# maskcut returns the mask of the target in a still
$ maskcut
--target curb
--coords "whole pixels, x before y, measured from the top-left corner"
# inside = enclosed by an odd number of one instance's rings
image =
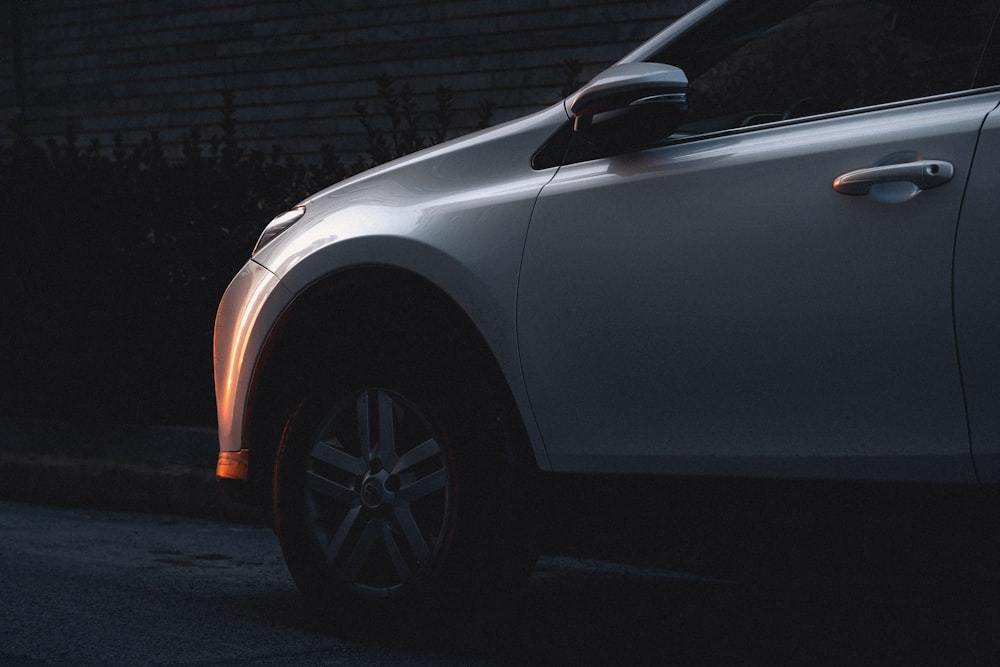
[[[219,451],[215,429],[181,427],[68,423],[0,417],[0,498],[13,501],[108,510],[174,514],[255,524],[270,523],[266,512],[231,501],[219,488],[215,478],[215,460]]]

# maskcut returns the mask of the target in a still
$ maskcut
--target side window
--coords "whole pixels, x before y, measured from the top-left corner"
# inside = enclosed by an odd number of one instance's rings
[[[984,50],[1000,4],[997,0],[954,0],[948,3],[925,0],[779,0],[762,13],[759,4],[739,0],[655,58],[683,68],[689,77],[690,114],[680,133],[694,134],[899,101],[969,89],[974,86]]]

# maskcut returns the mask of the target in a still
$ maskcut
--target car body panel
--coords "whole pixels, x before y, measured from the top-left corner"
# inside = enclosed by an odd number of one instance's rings
[[[293,301],[320,281],[351,269],[377,266],[407,271],[441,288],[478,328],[508,382],[540,469],[553,471],[861,480],[976,482],[968,425],[981,477],[1000,482],[1000,420],[997,402],[997,232],[993,227],[999,124],[994,112],[969,180],[981,124],[1000,99],[996,91],[952,95],[729,131],[617,156],[534,170],[530,159],[569,119],[562,102],[537,114],[422,151],[339,183],[305,200],[304,217],[259,250],[226,290],[216,323],[216,380],[221,452],[244,449],[256,365]],[[886,197],[840,195],[831,187],[837,176],[891,159],[945,159],[956,167],[952,181],[891,204]],[[619,62],[637,62],[649,57],[727,2],[714,0],[700,6]],[[958,226],[966,180],[970,195]]]
[[[997,208],[997,193],[1000,186],[1000,110],[991,113],[983,128],[957,234],[955,266],[955,317],[962,373],[966,396],[971,442],[978,475],[982,482],[1000,483],[1000,212]]]
[[[247,399],[255,364],[273,324],[293,299],[294,294],[281,285],[276,276],[251,260],[235,276],[224,294],[217,312],[214,331],[214,365],[220,452],[237,452],[243,448],[244,423]]]
[[[860,479],[973,481],[952,321],[951,278],[955,229],[980,126],[1000,97],[995,91],[739,132],[564,167],[541,195],[531,222],[522,268],[518,308],[519,341],[528,393],[554,469],[567,471]],[[951,182],[895,204],[839,194],[831,186],[837,176],[905,153],[953,162],[956,173]]]
[[[517,276],[527,226],[536,195],[557,170],[532,170],[531,156],[566,119],[561,103],[532,116],[426,150],[331,187],[302,202],[307,212],[291,231],[279,235],[255,255],[253,261],[274,274],[283,286],[272,307],[260,307],[232,321],[253,333],[241,332],[234,337],[251,341],[238,358],[249,368],[290,299],[325,277],[357,267],[380,266],[411,271],[443,289],[476,324],[494,354],[523,413],[530,413],[518,365],[514,324]],[[245,417],[250,381],[240,373],[234,391],[219,390],[219,414],[227,433],[234,433]],[[539,436],[534,432],[536,461],[543,469],[548,467]],[[221,369],[216,372],[224,386],[237,371]],[[235,452],[240,437],[228,436],[223,447]]]

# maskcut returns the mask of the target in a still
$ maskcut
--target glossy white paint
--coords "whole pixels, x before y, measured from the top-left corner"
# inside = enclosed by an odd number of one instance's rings
[[[564,121],[561,103],[538,114],[426,150],[350,179],[303,201],[307,213],[293,228],[272,240],[255,255],[254,261],[281,279],[282,292],[267,292],[257,318],[226,317],[252,327],[255,333],[241,332],[232,338],[251,341],[239,355],[215,356],[224,367],[217,371],[217,383],[230,375],[239,376],[235,392],[219,392],[219,415],[233,435],[223,440],[223,451],[239,450],[238,426],[246,410],[248,374],[267,336],[292,294],[300,292],[320,278],[354,266],[380,265],[413,271],[442,288],[476,323],[498,360],[524,413],[530,412],[520,375],[514,326],[517,277],[527,227],[536,196],[556,171],[531,169],[531,156]],[[547,459],[531,420],[527,421],[539,465],[547,468]],[[245,369],[224,368],[238,356]],[[238,287],[243,293],[253,291],[253,287]]]
[[[256,361],[273,325],[295,295],[281,285],[274,275],[253,261],[246,264],[231,282],[224,295],[217,313],[214,332],[214,367],[220,452],[236,452],[242,448],[243,424],[249,387]]]
[[[522,265],[518,309],[520,351],[530,399],[553,466],[558,470],[870,479],[973,481],[951,314],[951,269],[955,229],[980,126],[1000,97],[991,93],[748,131],[563,167],[543,192],[534,211]],[[831,186],[837,176],[904,152],[953,162],[957,173],[950,182],[894,206],[838,193]]]
[[[981,477],[1000,482],[1000,359],[995,342],[998,329],[996,181],[1000,168],[1000,119],[992,115],[976,154],[980,126],[1000,100],[993,91],[763,126],[560,168],[532,170],[530,158],[568,118],[562,103],[527,118],[418,153],[336,185],[306,200],[304,217],[261,249],[234,280],[222,302],[216,327],[216,379],[222,451],[239,451],[253,366],[272,328],[293,297],[324,277],[355,266],[380,265],[410,270],[442,288],[475,322],[506,375],[542,470],[974,482],[965,398]],[[839,195],[832,187],[836,177],[902,157],[950,162],[956,172],[948,183],[901,198]],[[637,62],[725,3],[712,0],[621,61]]]
[[[997,205],[1000,182],[1000,110],[991,113],[984,126],[978,147],[958,230],[955,261],[955,314],[962,373],[966,394],[971,442],[978,475],[982,482],[1000,483],[1000,212]]]

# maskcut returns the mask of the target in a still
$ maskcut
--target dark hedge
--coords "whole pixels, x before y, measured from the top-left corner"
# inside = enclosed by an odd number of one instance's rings
[[[78,420],[215,426],[211,352],[215,308],[229,280],[245,262],[265,222],[309,194],[353,173],[447,137],[450,120],[451,91],[443,87],[436,92],[431,129],[423,133],[409,88],[384,77],[378,81],[383,109],[377,115],[360,106],[354,110],[368,137],[368,152],[345,165],[328,145],[319,164],[302,164],[275,147],[269,154],[244,149],[237,140],[236,114],[230,94],[223,94],[220,131],[206,139],[194,128],[172,155],[153,132],[139,146],[125,148],[119,136],[113,146],[79,146],[71,127],[61,140],[49,140],[44,148],[29,143],[15,125],[15,143],[0,150],[0,221],[3,289],[0,298],[0,375],[5,386],[0,415]],[[487,124],[492,106],[484,102],[481,124]]]

